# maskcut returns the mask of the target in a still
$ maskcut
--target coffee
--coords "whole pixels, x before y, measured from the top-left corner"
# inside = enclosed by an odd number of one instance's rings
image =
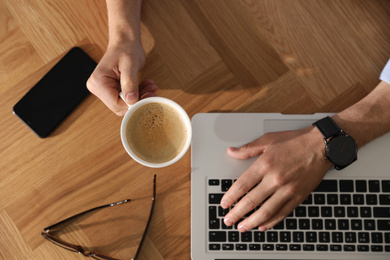
[[[183,149],[187,141],[187,130],[185,125],[179,112],[169,105],[161,103],[150,103],[142,106],[134,112],[127,123],[126,132],[127,141],[130,147],[137,156],[143,160],[153,163],[163,163],[174,159]]]

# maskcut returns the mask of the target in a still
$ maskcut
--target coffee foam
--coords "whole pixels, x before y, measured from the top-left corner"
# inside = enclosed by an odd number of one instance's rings
[[[180,113],[170,106],[162,103],[151,103],[143,106],[136,110],[129,120],[126,131],[127,140],[130,147],[137,156],[146,161],[154,163],[161,163],[169,161],[175,158],[183,149],[187,138],[187,133],[185,125],[181,118]]]

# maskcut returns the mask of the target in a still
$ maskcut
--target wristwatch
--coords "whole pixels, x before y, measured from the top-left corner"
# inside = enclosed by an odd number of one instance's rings
[[[317,127],[324,137],[325,147],[325,159],[327,159],[334,164],[335,169],[340,170],[348,166],[357,160],[357,145],[354,139],[343,131],[335,122],[331,117],[326,117],[313,123],[313,126]]]

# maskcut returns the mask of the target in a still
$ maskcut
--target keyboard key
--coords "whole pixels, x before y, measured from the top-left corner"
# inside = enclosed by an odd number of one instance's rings
[[[344,245],[344,251],[346,251],[351,252],[356,250],[356,249],[355,245]]]
[[[239,251],[243,251],[247,250],[247,245],[245,244],[236,244],[236,250]]]
[[[374,243],[383,243],[383,234],[378,232],[374,232],[372,233],[371,234],[371,242]]]
[[[234,245],[232,244],[223,244],[222,246],[222,250],[226,251],[230,251],[234,249]]]
[[[343,243],[343,233],[341,232],[333,232],[332,235],[332,242],[335,243]]]
[[[212,242],[226,242],[226,232],[224,231],[210,231],[209,234],[209,241]]]
[[[278,242],[278,233],[273,231],[268,231],[267,234],[267,242]]]
[[[357,248],[358,251],[361,252],[368,252],[369,250],[369,246],[367,245],[358,245]]]
[[[356,233],[352,232],[346,232],[345,235],[345,242],[348,243],[356,243],[357,239],[356,237]]]
[[[276,230],[284,229],[284,221],[283,220],[277,224],[272,228]]]
[[[383,250],[383,246],[376,245],[372,245],[371,247],[371,251],[376,252],[382,252]]]
[[[350,217],[358,217],[359,212],[358,211],[358,207],[348,207],[347,210],[347,216]]]
[[[370,207],[361,207],[360,210],[360,216],[364,218],[370,218],[372,216],[371,209]]]
[[[340,186],[340,192],[353,192],[354,190],[354,185],[352,184],[354,184],[352,180],[340,180],[339,184]]]
[[[334,210],[334,216],[337,217],[345,217],[345,208],[343,207],[335,207]]]
[[[308,219],[299,219],[299,229],[303,230],[307,230],[310,229],[310,220]]]
[[[340,195],[340,204],[343,205],[351,205],[352,203],[351,195],[349,194],[344,194]]]
[[[319,217],[319,207],[313,206],[309,206],[308,209],[308,213],[309,217]]]
[[[291,233],[289,232],[280,232],[280,242],[286,242],[284,243],[291,242]]]
[[[321,216],[324,217],[331,217],[333,216],[332,209],[331,207],[321,207]]]
[[[337,205],[338,203],[338,195],[336,194],[327,194],[327,203],[330,205]]]
[[[246,233],[241,233],[241,242],[252,242],[252,232],[244,232]]]
[[[336,192],[338,191],[337,188],[338,187],[337,182],[336,180],[323,180],[315,190],[315,192]]]
[[[374,217],[381,218],[389,218],[390,216],[390,207],[375,207],[373,208],[374,212]]]
[[[304,244],[303,247],[303,251],[314,251],[315,248],[313,244]]]
[[[254,251],[259,251],[261,248],[259,244],[250,244],[249,246],[249,250]]]
[[[302,232],[293,232],[293,242],[299,243],[304,241],[304,233]]]
[[[257,242],[265,242],[265,232],[255,231],[254,234],[254,241]]]
[[[326,219],[325,222],[325,229],[328,230],[335,230],[336,228],[336,221],[333,219]]]
[[[319,251],[328,251],[328,245],[325,245],[317,244],[316,248],[318,252]]]
[[[323,228],[323,220],[321,219],[312,219],[312,229],[315,230],[322,230]]]
[[[369,220],[364,220],[364,229],[367,230],[375,230],[375,220],[367,219]]]
[[[390,192],[390,180],[382,180],[382,192]]]
[[[364,205],[364,195],[360,194],[354,194],[353,197],[353,204],[356,205]]]
[[[218,179],[209,179],[208,183],[210,187],[211,186],[219,186],[220,182]]]
[[[302,206],[300,206],[296,208],[295,211],[295,216],[298,217],[306,217],[306,207]]]
[[[220,227],[220,221],[217,217],[217,207],[215,206],[209,206],[209,229],[219,229]]]
[[[209,204],[220,204],[220,202],[224,194],[209,194]]]
[[[218,208],[218,215],[219,217],[223,217],[226,216],[229,211],[229,208],[225,209],[223,209],[220,205]]]
[[[377,195],[375,195],[369,194],[371,195],[366,195],[366,204],[369,205],[376,205],[378,204]]]
[[[356,183],[356,191],[359,192],[367,192],[367,181],[365,180],[356,180],[355,185]]]
[[[378,231],[379,230],[390,230],[390,220],[377,220]],[[390,241],[389,242],[390,244]]]
[[[379,192],[380,190],[380,182],[377,180],[370,180],[369,183],[369,192]]]
[[[315,232],[306,232],[306,242],[310,243],[314,243],[317,242],[317,233]]]
[[[276,246],[276,250],[279,251],[287,251],[288,247],[286,244],[277,244]]]
[[[227,191],[228,191],[228,190],[232,185],[233,182],[234,181],[225,179],[221,181],[221,190],[222,192]]]
[[[325,204],[325,194],[315,194],[314,197],[314,203],[317,205],[321,205]]]
[[[214,250],[212,251],[216,250],[220,250],[221,248],[220,244],[209,244],[209,250]]]
[[[370,236],[368,232],[359,232],[358,235],[358,242],[361,243],[370,243]]]
[[[386,244],[390,244],[390,233],[389,232],[385,232],[387,233],[384,233],[385,238],[385,242]]]
[[[390,195],[379,195],[379,204],[382,205],[390,205]]]
[[[341,230],[349,230],[349,220],[345,219],[338,219],[338,229]]]
[[[301,249],[301,245],[297,244],[290,244],[289,248],[291,252],[292,251],[300,251]]]
[[[362,230],[362,220],[358,219],[354,219],[352,220],[351,221],[351,229],[354,230]]]
[[[228,241],[231,242],[238,242],[239,240],[239,232],[237,231],[228,231]]]
[[[286,229],[291,230],[297,229],[297,220],[295,219],[286,219]]]
[[[329,243],[330,241],[330,232],[319,232],[319,242],[324,243]]]
[[[302,203],[302,205],[311,205],[312,203],[312,194],[310,194]]]
[[[330,248],[331,251],[341,251],[342,249],[341,245],[331,245]]]
[[[263,250],[266,251],[270,251],[274,250],[274,245],[272,244],[263,244]]]

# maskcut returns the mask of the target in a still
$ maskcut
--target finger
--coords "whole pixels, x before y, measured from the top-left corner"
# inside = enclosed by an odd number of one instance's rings
[[[119,70],[120,68],[120,80],[121,90],[125,99],[127,104],[133,104],[139,100],[138,78],[138,70],[127,61],[123,61],[120,65]]]
[[[267,199],[261,206],[261,207],[250,216],[241,222],[238,226],[239,230],[245,232],[243,231],[249,230],[255,227],[259,227],[259,231],[264,231],[269,228],[266,224],[270,223],[271,220],[275,218],[280,211],[285,205],[290,203],[292,197],[288,196],[282,193],[284,192],[279,190]],[[289,211],[291,212],[294,208]]]
[[[293,200],[289,200],[291,201],[287,201],[286,204],[281,207],[279,211],[274,216],[264,223],[258,226],[260,231],[265,231],[272,228],[273,227],[278,224],[286,218],[299,204],[298,204]]]
[[[153,80],[146,80],[142,82],[139,87],[139,95],[142,96],[147,93],[154,93],[158,90],[158,86],[155,84]]]
[[[269,186],[265,186],[260,183],[241,199],[229,212],[224,219],[225,225],[229,226],[243,218],[247,213],[253,210],[265,200],[274,192]],[[253,227],[246,228],[246,226],[242,226],[240,231],[247,231]]]
[[[120,116],[124,114],[127,110],[128,106],[119,98],[119,81],[115,78],[109,76],[105,76],[108,74],[98,68],[97,68],[90,77],[87,82],[87,87],[89,91],[102,100],[105,105],[111,110],[115,113]]]
[[[263,153],[265,147],[262,143],[262,139],[261,137],[249,143],[239,147],[229,147],[227,153],[232,157],[239,159],[246,159],[257,156]]]

